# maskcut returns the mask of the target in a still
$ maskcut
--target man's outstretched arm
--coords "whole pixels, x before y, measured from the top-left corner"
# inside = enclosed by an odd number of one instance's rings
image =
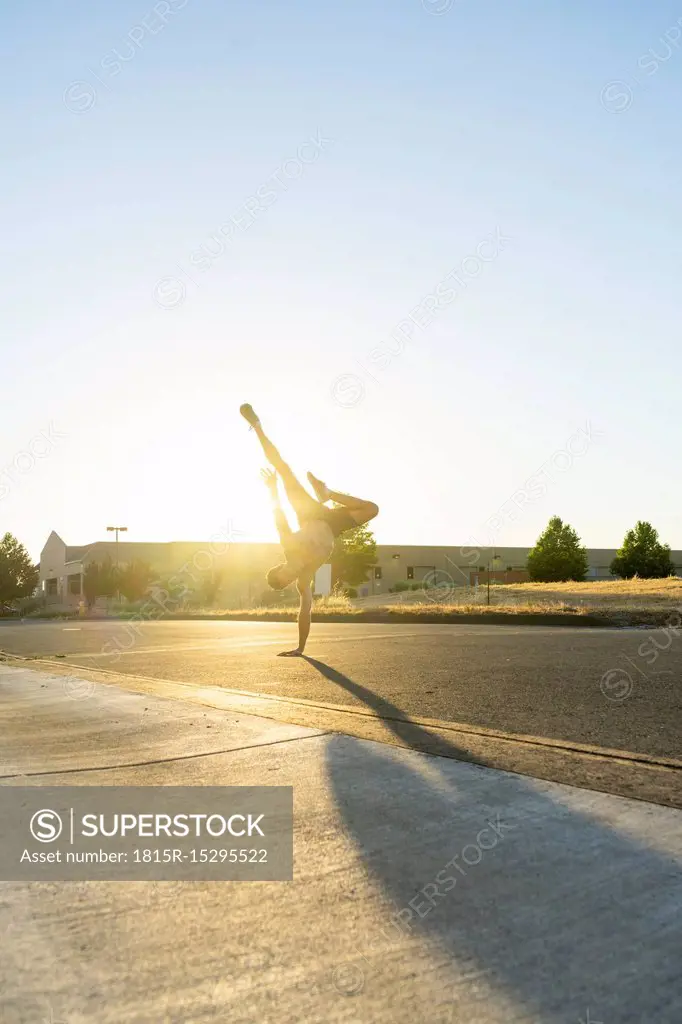
[[[281,544],[286,554],[286,551],[292,536],[292,531],[288,522],[285,514],[280,505],[278,503],[274,508],[274,517]]]
[[[285,514],[280,504],[278,488],[277,476],[276,472],[269,470],[262,470],[261,474],[269,491],[273,508],[275,523],[280,539],[280,541],[285,552],[293,534]]]

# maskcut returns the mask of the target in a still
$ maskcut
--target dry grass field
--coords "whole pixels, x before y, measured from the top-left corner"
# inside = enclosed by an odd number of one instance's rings
[[[495,584],[490,586],[490,607],[510,612],[565,611],[576,613],[640,610],[658,610],[682,608],[682,578],[672,577],[658,580],[622,580],[589,582]],[[481,585],[476,592],[473,588],[452,588],[429,592],[413,591],[355,600],[349,603],[356,607],[404,607],[414,611],[417,606],[461,608],[465,606],[480,612],[487,606],[487,588]]]
[[[335,595],[316,599],[313,608],[314,618],[341,621],[457,621],[466,617],[489,617],[499,622],[508,617],[526,617],[526,621],[541,622],[543,617],[576,624],[623,626],[629,625],[682,627],[682,578],[675,577],[659,580],[620,580],[594,582],[494,584],[490,586],[490,605],[486,586],[409,591],[355,599]],[[298,606],[297,596],[293,593],[280,605],[243,608],[203,608],[184,609],[153,618],[188,619],[222,619],[276,621],[295,619]],[[118,608],[109,614],[121,618],[146,618],[140,610]],[[76,618],[79,613],[67,612],[37,617]]]
[[[682,577],[659,580],[641,580],[543,584],[493,584],[490,589],[490,604],[487,603],[487,588],[451,588],[442,590],[412,591],[357,599],[335,596],[316,599],[313,610],[315,619],[334,618],[349,621],[375,620],[412,621],[424,620],[455,621],[464,616],[489,616],[498,620],[507,616],[546,616],[586,624],[661,626],[679,622],[682,615]],[[289,603],[273,607],[256,607],[245,609],[216,609],[172,614],[171,618],[224,618],[264,620],[294,619],[297,611],[297,599],[293,595]]]

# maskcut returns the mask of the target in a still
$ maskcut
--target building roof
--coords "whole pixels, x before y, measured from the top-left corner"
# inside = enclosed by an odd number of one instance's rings
[[[218,551],[211,542],[170,541],[166,542],[119,541],[107,540],[84,545],[65,546],[65,562],[99,561],[109,556],[113,559],[118,555],[120,562],[139,560],[170,565],[179,564],[201,550],[219,558],[225,553],[220,545]],[[387,559],[397,555],[404,564],[419,565],[443,557],[456,564],[483,565],[494,555],[507,564],[526,562],[531,546],[478,545],[471,542],[461,545],[408,545],[379,543],[377,547],[380,558]],[[269,542],[232,541],[229,546],[232,558],[242,555],[248,559],[251,552],[275,552],[279,545]],[[591,565],[608,566],[616,554],[616,548],[602,549],[587,547]],[[682,551],[674,549],[671,553],[673,564],[682,569]]]
[[[65,546],[65,562],[76,561],[80,561],[89,549],[95,545],[89,544],[91,545],[71,546]]]

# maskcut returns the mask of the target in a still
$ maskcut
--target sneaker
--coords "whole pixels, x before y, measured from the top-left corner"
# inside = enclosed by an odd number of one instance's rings
[[[252,428],[260,424],[260,421],[250,404],[242,404],[240,407],[240,413],[247,421]]]

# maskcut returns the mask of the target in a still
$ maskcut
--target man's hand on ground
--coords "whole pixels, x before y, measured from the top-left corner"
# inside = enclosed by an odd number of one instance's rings
[[[281,652],[276,656],[283,657],[294,657],[303,655],[303,651],[299,649],[289,651]]]

